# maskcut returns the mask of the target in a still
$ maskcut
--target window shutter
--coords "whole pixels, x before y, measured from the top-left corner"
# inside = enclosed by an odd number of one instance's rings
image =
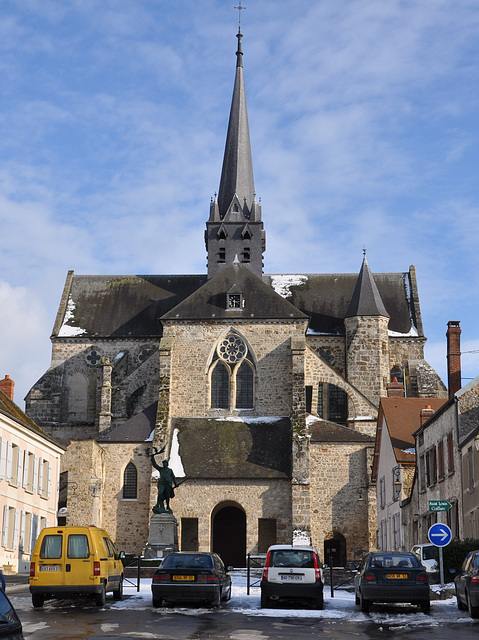
[[[48,463],[47,480],[47,490],[46,497],[49,498],[51,494],[51,474],[52,468],[51,463]]]
[[[23,477],[23,483],[22,485],[24,489],[28,489],[28,483],[29,461],[29,454],[28,450],[25,450],[24,455]]]
[[[34,455],[33,462],[33,475],[32,490],[34,493],[37,489],[37,485],[38,467],[38,460],[36,455]]]
[[[7,446],[6,468],[6,473],[5,478],[7,482],[10,482],[12,477],[12,442],[8,441]]]
[[[14,525],[13,540],[13,549],[16,550],[18,546],[19,522],[20,524],[20,513],[19,509],[15,509]]]
[[[0,464],[0,478],[2,481],[5,477],[6,469],[6,460],[7,442],[5,438],[1,438]]]
[[[2,545],[5,549],[7,545],[8,525],[8,517],[9,509],[8,505],[4,505],[3,524],[2,541]]]
[[[16,472],[17,480],[17,486],[20,487],[22,486],[23,464],[23,451],[21,447],[18,447],[18,464]]]
[[[31,543],[30,547],[32,552],[33,552],[34,547],[37,537],[37,516],[34,514],[32,514],[31,525]]]
[[[19,547],[19,551],[22,552],[24,551],[25,543],[24,545],[25,533],[25,527],[26,513],[23,509],[21,512],[20,527]]]

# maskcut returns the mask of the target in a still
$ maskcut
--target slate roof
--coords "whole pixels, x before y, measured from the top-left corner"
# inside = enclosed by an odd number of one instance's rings
[[[314,422],[310,416],[308,423],[310,434],[310,439],[311,443],[359,443],[372,445],[375,439],[371,436],[360,432],[349,427],[332,422],[320,419]]]
[[[179,456],[187,477],[201,479],[261,478],[265,479],[278,478],[292,478],[291,446],[292,428],[290,418],[258,418],[243,420],[195,418],[176,418],[172,420],[172,430],[178,429]]]
[[[371,272],[364,254],[363,261],[354,291],[345,317],[364,316],[383,316],[388,317],[389,315],[385,308],[377,286]]]
[[[279,295],[246,267],[239,263],[235,263],[224,268],[194,293],[176,307],[163,316],[162,320],[188,319],[192,320],[213,319],[282,319],[307,320],[306,316],[296,307]],[[244,305],[240,308],[227,309],[227,294],[233,292],[242,294]]]
[[[30,418],[20,409],[16,403],[7,396],[4,392],[0,391],[0,412],[7,416],[16,422],[36,433],[49,442],[59,447],[64,448],[55,440],[49,436]]]
[[[151,435],[155,428],[158,402],[154,402],[144,410],[136,414],[131,418],[112,430],[108,433],[104,435],[100,435],[97,439],[98,443],[107,442],[132,442],[141,443],[149,440]]]
[[[206,284],[212,282],[215,278],[208,281],[207,275],[80,275],[69,272],[52,337],[161,337],[162,333],[160,317],[173,318],[171,311]],[[287,307],[277,299],[268,311],[265,304],[262,311],[254,309],[255,317],[300,317],[303,312],[310,318],[309,333],[344,335],[344,322],[359,275],[352,274],[282,274],[264,275],[262,280],[270,289],[261,287],[261,282],[257,278],[253,290],[272,302],[271,288],[297,309],[287,311]],[[374,279],[390,320],[389,330],[402,334],[408,334],[418,328],[418,335],[422,336],[422,325],[415,315],[415,309],[419,307],[413,297],[409,281],[409,273],[374,273]],[[206,299],[207,289],[197,299],[203,306],[202,312],[193,310],[189,301],[189,309],[183,308],[184,317],[232,317],[231,311],[226,312],[223,292],[216,298]],[[243,293],[246,305],[250,304],[249,290],[245,289]],[[245,317],[249,310],[245,307],[240,317]],[[222,270],[224,275],[231,267]]]

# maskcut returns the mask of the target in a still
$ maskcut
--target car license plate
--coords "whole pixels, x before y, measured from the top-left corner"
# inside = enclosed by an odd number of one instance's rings
[[[40,566],[39,568],[40,572],[45,571],[53,572],[57,572],[61,571],[61,566],[59,565],[47,565],[43,566]]]
[[[302,576],[297,574],[283,574],[285,575],[281,575],[281,580],[284,581],[302,581]]]
[[[194,576],[192,575],[173,575],[173,580],[176,581],[194,581]]]
[[[386,576],[387,579],[406,579],[408,578],[408,574],[404,573],[390,573],[386,574]]]

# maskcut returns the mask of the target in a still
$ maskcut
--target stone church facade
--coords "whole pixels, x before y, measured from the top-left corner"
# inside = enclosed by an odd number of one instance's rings
[[[369,485],[379,401],[394,376],[404,382],[409,397],[444,397],[448,394],[440,379],[424,359],[424,338],[414,266],[405,272],[372,274],[365,256],[358,274],[264,274],[262,265],[266,242],[261,203],[256,200],[244,85],[241,39],[239,32],[235,81],[219,191],[212,200],[205,233],[208,273],[197,275],[115,275],[82,276],[69,271],[52,334],[52,365],[27,395],[27,413],[44,431],[67,447],[62,463],[60,491],[61,522],[69,524],[97,524],[105,527],[121,549],[140,554],[147,542],[151,508],[156,503],[156,482],[147,453],[152,446],[162,448],[180,483],[171,505],[178,521],[180,549],[218,550],[228,564],[243,565],[247,554],[264,553],[268,545],[306,539],[340,564],[375,545],[376,519],[375,490]]]

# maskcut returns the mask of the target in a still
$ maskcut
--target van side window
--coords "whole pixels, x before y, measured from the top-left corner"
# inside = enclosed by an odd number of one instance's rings
[[[85,558],[89,558],[90,553],[89,550],[89,545],[87,536],[83,534],[71,534],[68,538],[68,545],[67,554],[68,558],[78,559]]]
[[[45,535],[43,539],[40,551],[40,559],[57,559],[61,558],[62,554],[62,543],[63,535]]]
[[[115,557],[115,555],[113,545],[109,539],[105,537],[103,539],[107,549],[108,556],[111,557]]]

